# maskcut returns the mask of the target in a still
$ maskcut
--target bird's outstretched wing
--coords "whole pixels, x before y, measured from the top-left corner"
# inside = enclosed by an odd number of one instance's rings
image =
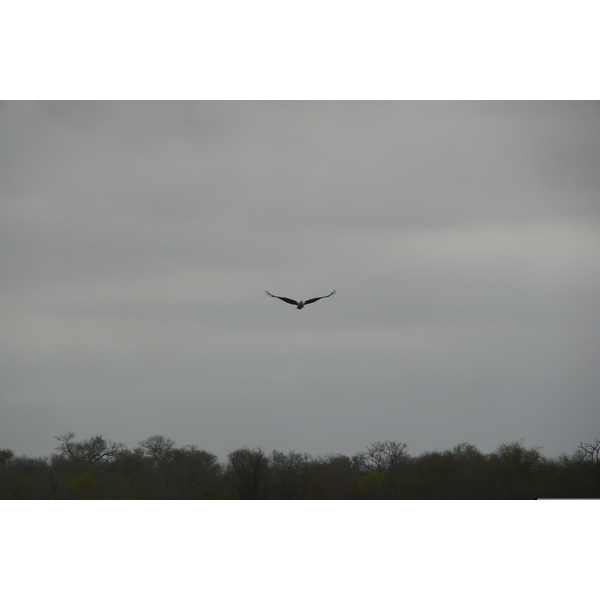
[[[295,300],[289,298],[276,296],[265,290],[266,294],[272,297],[277,298],[285,302],[298,306],[298,302]]]
[[[330,297],[336,293],[336,290],[333,290],[330,294],[325,296],[313,298],[305,301],[304,304],[309,304],[321,299]]]

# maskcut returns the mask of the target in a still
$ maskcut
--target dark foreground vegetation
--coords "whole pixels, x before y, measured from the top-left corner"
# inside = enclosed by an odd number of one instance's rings
[[[11,450],[0,450],[0,499],[364,499],[512,499],[557,498],[600,498],[600,440],[590,443],[581,443],[572,456],[563,455],[556,459],[545,458],[538,448],[526,448],[522,441],[503,444],[490,454],[484,454],[471,444],[459,444],[450,450],[429,452],[413,457],[408,453],[406,444],[390,441],[373,443],[365,450],[351,457],[339,454],[315,457],[305,453],[272,451],[269,455],[261,448],[241,448],[230,453],[225,464],[220,464],[216,456],[195,446],[176,447],[173,441],[162,436],[152,436],[130,449],[119,443],[109,442],[99,435],[77,442],[71,432],[57,438],[59,443],[53,456],[41,458],[15,457]]]

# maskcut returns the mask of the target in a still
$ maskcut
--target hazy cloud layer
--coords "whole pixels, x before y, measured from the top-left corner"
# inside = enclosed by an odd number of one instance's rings
[[[554,456],[600,434],[600,318],[600,106],[596,103],[558,102],[350,102],[8,103],[0,104],[1,302],[2,366],[0,445],[30,456],[51,453],[55,436],[72,429],[82,438],[98,433],[131,446],[150,435],[161,434],[224,455],[244,445],[283,450],[353,453],[380,438],[404,441],[414,453],[470,441],[485,451],[520,438]],[[337,295],[300,310],[264,295],[264,290],[301,299],[338,290]]]

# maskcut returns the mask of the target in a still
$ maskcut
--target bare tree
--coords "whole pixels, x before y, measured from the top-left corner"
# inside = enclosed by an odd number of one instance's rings
[[[144,449],[145,454],[149,457],[154,459],[155,462],[160,465],[164,465],[172,460],[176,442],[161,435],[154,435],[140,442],[139,441],[139,446]]]
[[[56,449],[65,457],[77,461],[84,461],[93,464],[104,464],[109,462],[119,451],[125,447],[123,443],[108,442],[100,435],[96,435],[86,440],[79,442],[71,441],[77,436],[72,432],[68,432],[62,436],[54,436],[60,443]]]
[[[357,454],[355,458],[361,468],[369,472],[375,472],[382,473],[390,470],[405,462],[409,458],[406,452],[407,444],[394,441],[387,441],[383,442],[375,442],[369,445],[366,450]]]
[[[274,450],[271,455],[269,462],[271,468],[272,474],[271,480],[274,488],[283,499],[299,499],[304,497],[306,493],[308,474],[312,460],[312,457],[307,453],[300,453],[292,451],[287,454]]]
[[[578,446],[582,458],[586,461],[590,461],[594,473],[595,485],[595,492],[597,495],[600,491],[600,439],[596,439],[594,443],[582,443]]]
[[[583,455],[586,459],[590,460],[595,466],[600,464],[600,439],[596,439],[594,443],[580,443],[578,448],[582,450],[584,454]]]
[[[266,479],[267,479],[269,468],[269,461],[264,449],[260,448],[250,449],[246,448],[238,449],[228,454],[228,461],[225,474],[226,479],[231,483],[241,498],[254,499],[258,499],[265,496]]]

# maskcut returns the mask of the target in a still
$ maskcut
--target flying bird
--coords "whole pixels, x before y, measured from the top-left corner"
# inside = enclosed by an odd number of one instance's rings
[[[302,309],[305,305],[313,303],[321,299],[329,297],[336,293],[336,290],[332,291],[330,294],[325,296],[312,298],[308,300],[304,301],[298,301],[285,297],[276,296],[272,294],[267,290],[264,290],[266,294],[272,297],[277,298],[287,303],[291,304],[296,305],[297,309]]]

